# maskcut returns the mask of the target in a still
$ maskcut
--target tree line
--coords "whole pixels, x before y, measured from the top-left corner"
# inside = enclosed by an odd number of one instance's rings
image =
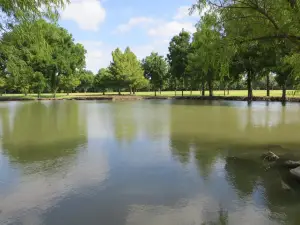
[[[183,30],[172,38],[169,44],[169,52],[166,57],[154,52],[140,61],[128,46],[124,51],[118,48],[112,52],[112,60],[108,68],[102,68],[95,74],[85,69],[85,57],[86,51],[82,45],[75,42],[71,34],[56,23],[59,9],[64,6],[64,1],[58,0],[28,0],[17,2],[13,4],[7,0],[0,4],[0,8],[7,19],[0,22],[0,27],[2,34],[0,45],[0,93],[35,93],[52,92],[55,98],[56,92],[101,92],[114,91],[120,93],[128,90],[132,95],[137,91],[153,91],[155,95],[163,90],[173,90],[176,96],[179,90],[182,96],[185,90],[198,90],[200,95],[205,95],[208,89],[209,96],[213,96],[215,90],[224,90],[224,95],[231,89],[247,89],[249,101],[253,96],[253,89],[266,89],[266,95],[270,96],[270,89],[282,89],[282,99],[286,100],[286,89],[298,89],[300,69],[299,62],[300,57],[299,50],[300,45],[299,2],[291,0],[270,0],[258,1],[248,0],[222,1],[199,0],[191,7],[190,12],[199,12],[199,21],[196,25],[196,32],[191,34]],[[41,12],[41,5],[46,6]]]

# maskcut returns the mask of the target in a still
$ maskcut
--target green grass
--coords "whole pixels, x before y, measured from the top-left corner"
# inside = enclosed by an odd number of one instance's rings
[[[247,90],[230,90],[228,95],[226,90],[226,96],[240,96],[243,97],[248,95],[248,94]],[[253,93],[254,96],[259,96],[261,97],[266,96],[266,90],[254,90]],[[271,90],[270,92],[270,96],[277,97],[281,97],[282,95],[282,91],[280,90]],[[175,92],[173,91],[163,91],[160,95],[157,91],[157,96],[175,96]],[[137,92],[136,95],[143,96],[154,96],[154,92]],[[218,90],[214,91],[214,96],[224,96],[224,91],[222,90]],[[201,95],[200,91],[193,91],[191,96],[197,96]],[[288,97],[293,97],[292,92],[294,91],[288,89],[287,94]],[[184,96],[190,96],[190,91],[184,91]],[[181,96],[181,91],[177,91],[177,96]],[[300,97],[300,93],[298,92],[294,97]],[[122,92],[122,94],[129,94],[129,92]],[[109,94],[118,94],[116,93],[106,93]],[[206,91],[206,95],[208,96],[208,91]]]
[[[65,99],[74,97],[78,97],[83,96],[81,97],[94,96],[102,96],[102,93],[70,93],[70,96],[65,93],[57,93],[55,98],[63,98]],[[4,94],[0,99],[3,98],[16,98],[33,99],[37,98],[37,94],[29,94],[26,96],[23,94]],[[241,96],[242,97],[247,96],[247,90],[230,90],[228,95],[226,90],[226,96]],[[160,94],[158,91],[156,96],[175,96],[175,92],[173,91],[164,91]],[[262,96],[260,97],[266,96],[266,91],[264,90],[254,90],[253,93],[254,96]],[[270,90],[270,95],[275,97],[279,97],[283,94],[281,90],[272,90],[271,92]],[[137,92],[136,95],[141,96],[154,96],[154,92]],[[296,97],[300,97],[300,93],[299,92],[294,96],[292,94],[293,90],[288,90],[287,93],[287,97]],[[213,92],[215,96],[224,96],[224,91],[222,90],[217,90]],[[41,94],[41,98],[52,98],[53,94],[49,93]],[[193,91],[191,96],[198,96],[202,94],[198,91]],[[116,95],[119,93],[113,92],[109,92],[105,94],[108,95]],[[190,96],[190,91],[184,91],[184,96]],[[122,92],[122,95],[129,95],[129,92]],[[181,91],[177,91],[177,96],[181,96]],[[208,95],[208,91],[206,91],[206,95]]]

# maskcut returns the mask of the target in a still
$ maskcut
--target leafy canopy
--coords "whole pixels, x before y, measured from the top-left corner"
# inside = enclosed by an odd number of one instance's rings
[[[56,20],[58,17],[58,10],[64,7],[66,3],[69,3],[69,0],[1,0],[0,3],[1,20],[0,25],[0,29],[3,30],[11,28],[14,24],[18,23],[31,22],[38,19],[43,18],[47,18],[51,20]]]
[[[142,63],[145,75],[146,78],[149,79],[152,86],[155,90],[158,88],[162,89],[166,79],[166,77],[168,73],[168,65],[166,61],[163,56],[159,55],[158,53],[152,52],[151,55],[142,60]]]
[[[168,61],[170,65],[170,71],[174,79],[183,82],[185,74],[188,61],[188,56],[190,49],[190,38],[191,38],[189,33],[183,30],[180,33],[172,38],[169,45],[169,54],[167,55]]]
[[[69,76],[84,68],[85,64],[85,50],[81,44],[75,44],[71,35],[64,29],[54,24],[48,23],[44,20],[38,20],[29,25],[23,23],[14,27],[12,31],[5,33],[2,38],[2,43],[0,47],[2,53],[1,60],[11,84],[14,89],[18,90],[22,89],[22,93],[28,93],[31,88],[31,81],[35,72],[40,72],[47,80],[48,85],[54,94],[59,87],[60,77],[63,76]],[[39,35],[39,41],[35,41],[30,37],[35,35]],[[24,35],[19,35],[21,29]]]
[[[112,75],[112,79],[117,87],[119,88],[128,87],[131,89],[137,89],[142,88],[148,85],[147,81],[144,76],[144,72],[141,64],[138,60],[135,54],[131,51],[129,47],[127,47],[124,52],[124,53],[118,48],[114,51],[112,52],[112,56],[113,60],[110,65],[109,68],[110,72]]]

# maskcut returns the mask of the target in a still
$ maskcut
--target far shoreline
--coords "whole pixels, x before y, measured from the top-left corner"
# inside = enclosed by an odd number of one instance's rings
[[[36,97],[12,97],[14,96],[6,97],[0,97],[0,102],[17,101],[50,101],[73,100],[97,100],[116,101],[139,100],[167,100],[165,99],[174,100],[193,100],[206,101],[204,100],[213,101],[221,101],[219,100],[228,101],[245,101],[249,102],[248,97],[242,96],[211,96],[213,97],[207,96],[153,96],[121,95],[106,95],[96,96],[90,95],[92,96],[75,96],[59,97],[55,98],[51,97],[38,98]],[[277,102],[283,102],[281,97],[277,96],[273,96],[269,97],[265,96],[253,96],[252,101]],[[300,97],[287,97],[285,102],[296,102],[300,103]]]

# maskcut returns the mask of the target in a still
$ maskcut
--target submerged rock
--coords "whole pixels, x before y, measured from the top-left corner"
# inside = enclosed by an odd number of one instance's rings
[[[284,161],[282,164],[284,167],[292,169],[299,167],[300,167],[300,161],[286,160],[288,161]]]
[[[292,190],[290,186],[282,180],[281,179],[281,183],[283,190],[289,191]]]
[[[277,161],[279,158],[279,156],[278,156],[274,153],[270,151],[266,153],[265,153],[261,156],[263,159],[264,160],[268,160],[266,161],[272,162]]]
[[[300,167],[296,167],[298,168],[292,169],[291,168],[290,173],[297,178],[300,179]]]

